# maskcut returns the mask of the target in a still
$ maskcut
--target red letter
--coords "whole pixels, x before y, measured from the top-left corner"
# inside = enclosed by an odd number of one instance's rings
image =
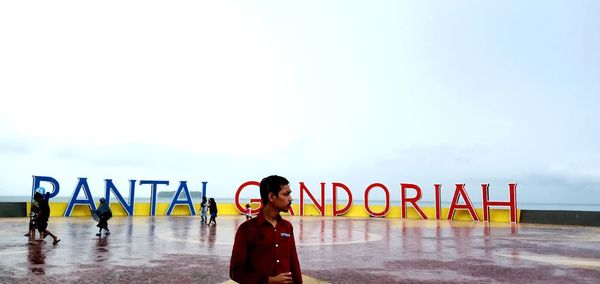
[[[510,183],[509,186],[510,201],[506,202],[496,201],[489,201],[489,184],[482,184],[483,198],[483,204],[484,222],[489,222],[489,215],[490,215],[489,211],[489,207],[494,206],[510,206],[510,217],[511,223],[517,223],[517,216],[516,193],[516,183]]]
[[[251,198],[250,200],[250,204],[257,203],[259,204],[259,207],[255,209],[252,209],[252,214],[258,214],[261,210],[263,206],[262,205],[262,199],[260,198]],[[290,206],[290,210],[292,209]],[[295,214],[290,214],[293,215]],[[292,211],[293,213],[293,210]]]
[[[240,186],[236,192],[234,200],[235,206],[237,210],[241,213],[245,213],[245,208],[242,207],[240,203],[239,197],[242,190],[246,187],[252,185],[256,186],[260,188],[260,182],[254,181],[249,181],[244,183]],[[259,208],[255,209],[252,210],[252,213],[256,214],[260,212],[263,206],[262,203],[262,199],[258,198],[251,198],[249,203],[258,203],[260,204]],[[294,211],[292,207],[290,207],[289,210],[289,214],[293,216],[295,215]]]
[[[373,183],[365,190],[364,197],[364,206],[369,215],[376,217],[382,217],[387,215],[390,208],[390,204],[389,201],[390,197],[389,190],[383,184],[379,183]],[[379,187],[383,189],[385,193],[386,198],[385,203],[385,208],[382,212],[376,213],[370,210],[369,205],[368,197],[369,195],[369,191],[375,187]]]
[[[240,186],[236,192],[234,202],[235,200],[235,205],[237,210],[241,213],[243,213],[246,211],[245,210],[241,205],[239,201],[239,197],[241,192],[246,186],[253,185],[260,187],[260,183],[256,181],[248,181],[240,185]],[[261,201],[261,206],[258,208],[256,212],[260,211],[260,210],[262,207],[262,203]],[[256,199],[251,199],[251,203],[252,202],[256,201]]]
[[[441,218],[441,197],[440,199],[441,191],[441,184],[434,184],[435,190],[435,196],[436,220],[440,220]]]
[[[447,219],[449,220],[453,220],[454,214],[456,209],[468,209],[471,216],[474,221],[479,221],[479,219],[467,194],[465,190],[465,184],[456,184],[456,187],[453,199],[449,210]],[[459,194],[462,194],[466,204],[462,205],[457,204],[459,198]]]
[[[304,216],[304,191],[307,191],[306,192],[312,201],[316,208],[320,211],[321,215],[321,216],[325,216],[325,183],[321,181],[321,204],[318,204],[317,200],[314,197],[311,193],[306,187],[303,182],[300,182],[300,216]]]
[[[401,183],[402,199],[402,218],[406,218],[406,202],[410,202],[421,217],[421,218],[426,220],[428,219],[427,217],[420,208],[417,204],[417,203],[420,199],[422,194],[419,186],[414,184],[409,184]],[[416,196],[411,198],[407,198],[406,195],[406,189],[409,188],[416,190]]]
[[[334,182],[333,184],[332,182],[333,194],[333,201],[332,199],[333,204],[332,205],[333,209],[332,216],[337,216],[345,214],[351,207],[351,206],[353,202],[353,197],[351,193],[351,192],[347,186],[341,183],[338,183]],[[345,190],[348,196],[348,202],[344,208],[340,210],[337,209],[337,188],[339,187]]]

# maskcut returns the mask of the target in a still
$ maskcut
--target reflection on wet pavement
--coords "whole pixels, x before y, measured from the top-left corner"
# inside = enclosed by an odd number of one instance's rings
[[[446,221],[414,220],[374,218],[288,217],[293,224],[303,273],[319,280],[336,283],[393,282],[453,282],[457,283],[504,282],[584,282],[594,283],[600,281],[600,228],[586,227]],[[200,217],[116,217],[110,220],[111,235],[97,238],[95,224],[90,218],[51,218],[49,227],[63,239],[57,247],[46,241],[27,246],[23,233],[27,227],[27,220],[19,218],[0,219],[0,283],[31,282],[58,283],[68,282],[171,283],[221,283],[228,280],[228,267],[235,230],[244,220],[244,216],[219,216],[219,224],[215,226],[200,225]]]
[[[29,267],[32,273],[36,275],[44,275],[45,273],[44,269],[45,265],[45,260],[46,256],[39,243],[35,242],[34,244],[28,246],[28,261]]]

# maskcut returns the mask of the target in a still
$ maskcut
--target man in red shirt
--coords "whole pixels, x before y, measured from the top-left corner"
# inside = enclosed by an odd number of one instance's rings
[[[263,208],[256,218],[248,220],[239,226],[235,237],[230,264],[230,279],[240,283],[302,283],[302,277],[296,249],[293,228],[290,222],[281,218],[279,212],[288,212],[292,200],[290,193],[289,181],[284,177],[273,175],[263,179],[260,184],[260,190]]]

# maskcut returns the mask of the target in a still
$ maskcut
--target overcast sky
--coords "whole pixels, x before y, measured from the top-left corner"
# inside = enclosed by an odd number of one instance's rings
[[[362,199],[365,187],[374,182],[385,183],[396,202],[400,197],[400,183],[416,183],[423,188],[425,200],[433,200],[433,183],[443,183],[444,201],[450,201],[455,183],[466,183],[473,202],[481,204],[480,183],[490,183],[495,199],[508,199],[508,182],[517,182],[519,202],[572,203],[600,203],[600,16],[600,1],[221,1],[208,3],[195,1],[2,1],[0,5],[0,195],[28,195],[31,189],[32,175],[52,176],[61,182],[60,196],[71,196],[79,177],[87,177],[94,196],[103,195],[104,179],[112,179],[121,191],[127,191],[128,179],[170,180],[171,184],[160,189],[176,191],[178,181],[187,180],[191,190],[200,190],[202,181],[207,181],[209,196],[231,198],[240,184],[272,174],[287,176],[296,195],[301,180],[315,193],[319,191],[319,182],[327,182],[327,198],[331,198],[331,182],[343,182],[353,190],[355,199]],[[148,196],[149,186],[138,186],[136,195]]]

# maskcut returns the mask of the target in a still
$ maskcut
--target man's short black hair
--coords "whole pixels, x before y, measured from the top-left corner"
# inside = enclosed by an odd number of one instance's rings
[[[260,183],[260,190],[261,198],[263,206],[269,203],[268,196],[269,193],[272,193],[277,196],[282,187],[289,184],[289,182],[286,178],[279,176],[275,175],[271,175],[262,179]]]

